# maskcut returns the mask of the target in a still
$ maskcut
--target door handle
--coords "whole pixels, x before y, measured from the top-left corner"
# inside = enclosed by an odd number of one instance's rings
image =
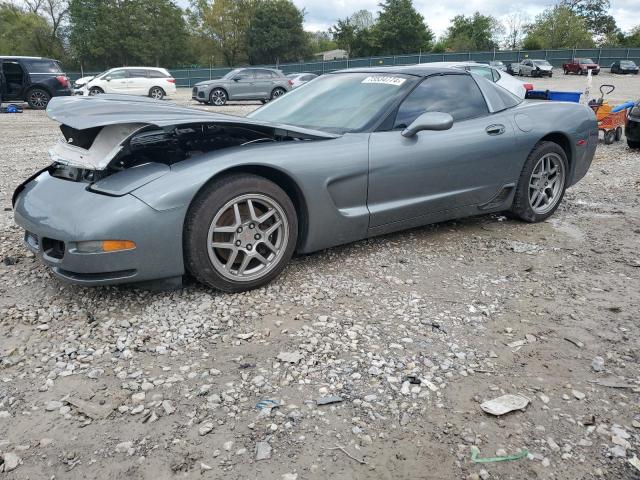
[[[500,124],[494,124],[487,127],[486,128],[486,133],[493,136],[500,135],[504,133],[505,129],[504,125]]]

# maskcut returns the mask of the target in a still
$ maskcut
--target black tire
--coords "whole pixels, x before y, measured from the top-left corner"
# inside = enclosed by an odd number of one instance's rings
[[[38,110],[45,110],[48,104],[51,99],[49,92],[41,88],[32,88],[27,92],[26,99],[29,106],[33,109]]]
[[[616,135],[616,134],[615,130],[608,130],[610,131],[605,131],[604,138],[604,142],[606,145],[610,145],[614,143]]]
[[[533,223],[544,221],[552,215],[558,207],[562,201],[566,188],[568,176],[568,162],[565,151],[558,144],[548,141],[543,141],[538,143],[530,153],[525,163],[518,182],[513,203],[511,208],[511,212],[520,219],[526,222]],[[531,206],[529,196],[529,186],[532,174],[536,166],[542,157],[551,153],[556,154],[561,160],[564,170],[564,181],[558,199],[552,209],[542,214],[536,213]]]
[[[620,141],[622,137],[623,131],[622,127],[620,126],[618,126],[615,130],[615,141]]]
[[[279,87],[277,87],[272,91],[270,99],[273,100],[287,93],[286,89]]]
[[[635,141],[627,140],[627,144],[629,148],[634,149],[640,149],[640,141]]]
[[[89,91],[89,96],[93,96],[101,94],[104,94],[104,91],[99,87],[92,87]]]
[[[569,71],[566,69],[564,69],[564,75],[568,75]]]
[[[262,99],[260,100],[263,105],[267,103],[268,103],[269,100],[267,99]]]
[[[211,287],[230,293],[246,291],[260,287],[268,283],[280,274],[293,255],[296,247],[298,232],[298,222],[295,208],[290,198],[279,186],[267,179],[256,175],[240,173],[224,176],[214,180],[201,190],[191,204],[186,216],[183,243],[186,269],[199,281]],[[280,206],[288,223],[287,243],[279,260],[262,277],[247,281],[235,281],[224,276],[216,270],[209,255],[209,230],[213,221],[220,210],[232,200],[246,194],[256,194],[265,196]]]
[[[227,92],[223,89],[219,88],[215,88],[210,92],[209,97],[209,104],[216,106],[223,106],[227,104],[228,98]]]
[[[149,92],[148,96],[157,100],[162,100],[166,94],[164,90],[160,87],[155,86],[150,89]]]

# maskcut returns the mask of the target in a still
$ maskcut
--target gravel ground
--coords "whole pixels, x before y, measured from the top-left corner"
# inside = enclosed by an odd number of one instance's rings
[[[35,479],[203,478],[326,479],[537,479],[640,479],[640,471],[628,461],[640,453],[640,353],[638,349],[638,312],[640,308],[640,153],[630,151],[623,142],[599,148],[588,176],[569,191],[557,213],[549,221],[531,226],[500,215],[482,216],[388,235],[296,258],[275,283],[247,294],[225,295],[191,283],[179,291],[159,293],[120,287],[84,289],[57,282],[21,245],[22,231],[13,224],[10,196],[21,180],[48,163],[46,149],[57,139],[56,125],[40,112],[27,111],[21,115],[0,115],[0,193],[1,211],[0,264],[0,446],[6,478]],[[482,412],[481,403],[505,394],[520,394],[530,402],[523,409],[498,417]],[[528,450],[528,457],[495,463],[471,463],[472,446],[485,458]],[[234,104],[217,110],[242,115],[258,104]],[[621,85],[640,85],[637,78],[615,79]],[[578,82],[563,76],[538,83]],[[189,103],[188,94],[182,90],[174,102]]]

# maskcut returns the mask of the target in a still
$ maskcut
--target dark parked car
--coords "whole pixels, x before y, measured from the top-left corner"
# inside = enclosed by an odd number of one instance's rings
[[[284,75],[280,70],[264,68],[241,68],[233,70],[220,79],[208,80],[196,84],[192,91],[192,99],[217,106],[222,106],[229,100],[261,100],[264,104],[269,100],[274,99],[283,95],[292,89],[293,82]]]
[[[67,96],[72,94],[69,80],[56,60],[38,57],[28,57],[0,56],[0,96],[3,101],[26,101],[32,109],[45,109],[53,96]]]
[[[610,69],[611,73],[624,74],[638,74],[640,69],[633,61],[629,60],[621,60],[613,63]]]
[[[625,133],[627,139],[628,147],[636,149],[640,149],[640,99],[629,113],[626,126]]]

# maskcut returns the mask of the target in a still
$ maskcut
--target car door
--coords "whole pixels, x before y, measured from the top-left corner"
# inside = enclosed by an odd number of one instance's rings
[[[126,69],[127,75],[127,85],[128,93],[134,95],[148,95],[150,90],[149,85],[148,71],[145,69],[128,68],[130,69]]]
[[[17,60],[3,60],[0,67],[2,78],[2,82],[3,87],[2,96],[3,101],[20,100],[23,98],[25,91],[25,86],[27,86],[29,81],[25,70]]]
[[[255,86],[254,85],[255,81],[253,69],[247,69],[239,71],[233,78],[231,86],[229,88],[229,93],[230,99],[237,99],[235,100],[255,98],[254,90]]]
[[[126,94],[128,93],[128,81],[125,69],[118,69],[110,72],[104,76],[103,81],[101,86],[105,93]]]
[[[270,96],[273,89],[275,85],[275,80],[274,76],[270,70],[262,69],[254,69],[255,77],[255,83],[254,81],[255,90],[254,91],[257,97],[262,98],[267,98]]]
[[[411,92],[399,107],[391,128],[387,131],[377,131],[370,135],[370,165],[368,199],[371,228],[417,218],[438,212],[451,211],[461,207],[486,203],[491,200],[504,185],[514,145],[513,125],[507,112],[490,114],[485,100],[477,84],[470,75],[445,74],[427,78]],[[428,111],[439,111],[449,113],[455,118],[453,128],[443,131],[421,131],[409,139],[401,135],[401,131],[421,114]]]

